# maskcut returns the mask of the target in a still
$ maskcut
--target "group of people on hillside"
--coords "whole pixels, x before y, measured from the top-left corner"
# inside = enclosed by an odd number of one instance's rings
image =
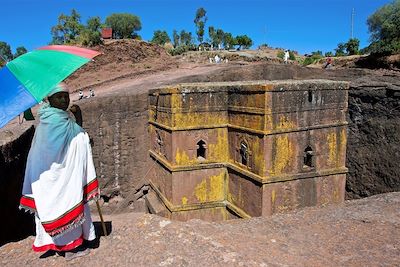
[[[89,89],[89,95],[85,97],[83,91],[80,89],[78,94],[79,96],[78,100],[79,99],[80,100],[84,98],[88,98],[96,96],[95,95],[94,91],[93,89]]]
[[[226,63],[228,63],[228,59],[226,58],[224,59],[217,54],[218,55],[213,56],[215,57],[210,57],[209,59],[209,63],[217,63],[217,64],[225,62]]]

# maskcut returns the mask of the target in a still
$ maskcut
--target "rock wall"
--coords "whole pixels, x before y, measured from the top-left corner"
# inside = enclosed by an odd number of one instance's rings
[[[19,202],[21,195],[26,162],[27,157],[34,132],[34,127],[32,126],[20,136],[14,140],[4,145],[0,146],[0,210],[1,217],[0,222],[0,246],[7,242],[14,241],[25,238],[33,233],[34,229],[34,221],[33,216],[19,209]]]
[[[123,95],[108,97],[104,97],[86,100],[78,104],[81,106],[83,115],[83,126],[88,132],[93,142],[93,153],[94,161],[101,188],[101,193],[106,202],[112,198],[119,196],[119,201],[123,198],[127,198],[129,194],[137,185],[146,174],[149,158],[148,151],[149,143],[147,131],[147,120],[148,116],[147,105],[147,94],[141,95]]]
[[[400,191],[400,165],[398,161],[400,154],[400,90],[391,84],[382,84],[364,85],[358,87],[354,84],[349,93],[349,126],[347,156],[347,166],[349,169],[346,186],[346,198],[359,198],[387,192]]]

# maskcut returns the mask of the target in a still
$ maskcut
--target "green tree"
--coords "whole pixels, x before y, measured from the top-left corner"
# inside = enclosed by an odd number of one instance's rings
[[[95,16],[97,17],[91,17],[87,20],[87,24],[86,27],[88,30],[95,31],[100,31],[101,25],[102,25],[101,20],[99,16]]]
[[[367,19],[367,22],[371,36],[370,37],[372,43],[369,47],[369,49],[372,53],[385,54],[391,54],[400,52],[400,0],[395,0],[390,3],[385,5],[379,9]]]
[[[80,35],[78,39],[77,37],[79,43],[86,46],[94,46],[102,43],[100,31],[101,25],[102,25],[100,17],[96,16],[97,17],[90,17],[87,21],[86,27],[82,30]]]
[[[0,42],[0,66],[4,66],[7,62],[12,60],[13,58],[13,54],[12,54],[10,45],[5,42],[1,41]]]
[[[242,47],[245,49],[250,48],[253,43],[253,41],[246,35],[240,35],[236,37],[236,43],[239,47],[238,48],[239,51]]]
[[[105,24],[113,29],[113,34],[115,38],[137,38],[137,35],[138,36],[136,32],[141,30],[141,22],[139,17],[135,15],[126,13],[114,13],[107,17],[105,21]]]
[[[62,14],[58,16],[58,21],[57,25],[53,26],[51,29],[52,39],[51,43],[54,44],[63,44],[67,42],[66,37],[66,31],[67,33],[66,25],[66,21],[68,17],[67,15]]]
[[[331,57],[335,55],[330,51],[329,51],[325,53],[325,57]]]
[[[83,26],[80,22],[80,14],[74,9],[72,9],[71,14],[66,22],[66,26],[68,30],[68,34],[69,40],[75,40],[78,35],[79,35],[81,30],[82,30]]]
[[[359,39],[355,38],[351,38],[345,45],[345,49],[346,49],[348,55],[357,55],[359,52],[359,43],[360,43]]]
[[[212,26],[210,26],[209,29],[209,36],[211,41],[211,45],[212,43],[213,47],[217,47],[220,48],[223,43],[224,39],[224,35],[225,35],[224,31],[221,29],[216,29]]]
[[[393,2],[385,5],[379,9],[367,19],[368,28],[371,34],[370,38],[372,42],[368,48],[372,53],[381,54],[392,54],[400,52],[400,0],[394,0]]]
[[[216,38],[216,32],[214,27],[213,26],[209,26],[208,30],[208,34],[210,39],[210,42],[213,47],[216,47],[218,44]]]
[[[224,48],[228,50],[233,48],[237,43],[236,44],[236,40],[231,33],[226,32],[225,34],[224,32],[223,40],[222,40]]]
[[[156,30],[158,31],[154,31],[153,37],[151,41],[151,42],[159,45],[163,45],[168,42],[171,42],[170,37],[169,37],[167,32],[166,31]]]
[[[196,14],[194,21],[196,28],[197,40],[198,38],[199,43],[203,43],[204,33],[205,24],[207,20],[206,14],[206,10],[202,7],[197,9]]]
[[[192,34],[191,32],[187,32],[184,30],[183,29],[180,33],[181,46],[182,45],[190,46],[193,45],[192,38]]]
[[[225,34],[223,30],[221,29],[217,29],[216,34],[216,41],[219,49],[220,49],[223,43],[224,38],[224,34]]]
[[[342,43],[339,43],[337,46],[336,50],[335,48],[335,56],[342,56],[346,55],[345,51],[346,47],[346,44]]]
[[[18,58],[17,57],[22,55],[28,52],[26,48],[22,46],[16,48],[16,53],[14,54],[14,58]]]
[[[176,30],[174,28],[173,33],[173,45],[175,48],[179,46],[180,42],[180,37]]]
[[[80,14],[73,8],[70,16],[62,14],[58,17],[58,21],[57,25],[56,25],[51,28],[51,32],[53,37],[52,42],[54,44],[62,44],[75,43],[76,38],[78,37],[81,31],[84,27],[80,22]]]

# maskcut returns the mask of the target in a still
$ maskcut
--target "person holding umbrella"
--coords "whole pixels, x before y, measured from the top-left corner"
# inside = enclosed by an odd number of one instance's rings
[[[93,162],[89,137],[82,127],[82,115],[79,106],[73,104],[69,110],[72,116],[68,111],[70,101],[68,89],[64,83],[60,83],[49,93],[47,99],[38,111],[39,121],[28,156],[20,207],[35,213],[36,237],[32,247],[34,251],[43,252],[50,250],[64,253],[67,260],[88,254],[90,250],[82,245],[85,240],[90,241],[96,238],[88,201],[99,197],[99,189]]]

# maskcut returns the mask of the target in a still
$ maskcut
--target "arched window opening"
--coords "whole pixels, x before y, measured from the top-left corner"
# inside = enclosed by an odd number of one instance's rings
[[[311,103],[313,98],[312,91],[310,90],[308,90],[308,102],[310,102]]]
[[[197,144],[197,158],[200,159],[205,159],[206,157],[206,143],[202,140],[200,140]]]
[[[314,166],[313,158],[314,154],[312,149],[309,145],[304,151],[304,166],[307,167],[313,168]]]
[[[249,156],[248,148],[247,144],[245,142],[241,142],[240,147],[240,152],[241,162],[242,164],[247,166],[248,164],[248,157],[249,159],[248,154]]]

